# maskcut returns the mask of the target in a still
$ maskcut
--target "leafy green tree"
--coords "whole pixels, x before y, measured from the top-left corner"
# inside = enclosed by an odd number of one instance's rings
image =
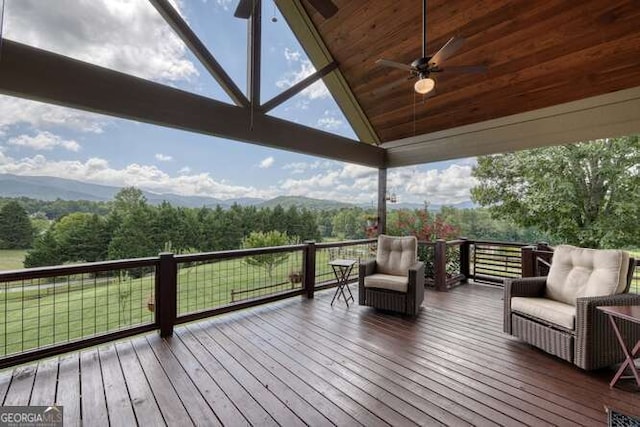
[[[473,173],[479,184],[471,190],[473,199],[484,206],[488,206],[495,217],[510,220],[523,227],[533,226],[563,242],[591,248],[624,247],[637,244],[640,239],[640,229],[637,225],[637,219],[640,215],[640,141],[637,135],[525,151],[480,157]]]
[[[2,206],[0,210],[0,249],[23,249],[31,247],[33,243],[34,231],[28,216],[24,208],[17,201],[10,201]]]
[[[290,244],[297,239],[291,237],[284,233],[276,230],[265,232],[253,232],[243,239],[242,244],[242,249],[279,246]],[[270,281],[273,279],[273,270],[279,265],[285,262],[289,258],[289,253],[285,252],[281,252],[245,257],[244,259],[247,264],[263,268],[267,271]]]
[[[63,217],[54,224],[53,229],[53,235],[56,241],[64,262],[90,262],[101,261],[107,259],[107,249],[111,238],[107,226],[107,221],[102,217],[95,214],[83,213],[78,212],[67,215]]]
[[[154,211],[146,205],[142,205],[134,208],[127,213],[121,223],[114,232],[113,236],[108,247],[108,257],[111,259],[118,259],[137,258],[157,255],[163,249],[163,245],[159,246],[157,241],[153,235]]]

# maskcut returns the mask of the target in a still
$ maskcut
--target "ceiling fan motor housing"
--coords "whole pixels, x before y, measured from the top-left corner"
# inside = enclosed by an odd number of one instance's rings
[[[430,67],[429,64],[430,59],[431,61],[431,57],[423,57],[415,60],[411,63],[411,67],[415,69],[419,72],[427,72]]]

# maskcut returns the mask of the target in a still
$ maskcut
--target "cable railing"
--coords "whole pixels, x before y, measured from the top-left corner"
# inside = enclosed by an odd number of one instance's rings
[[[354,260],[359,264],[360,262],[371,258],[375,258],[376,252],[377,239],[364,239],[362,240],[357,240],[338,242],[319,243],[315,245],[316,257],[315,271],[316,271],[315,277],[316,289],[319,289],[336,285],[336,279],[329,262],[338,259],[343,259]],[[350,282],[357,280],[359,272],[357,266],[350,271],[349,280]]]
[[[154,329],[156,322],[154,312],[149,310],[149,301],[153,294],[156,270],[158,262],[157,258],[116,261],[67,266],[20,270],[0,273],[0,305],[2,312],[0,319],[0,367],[35,359],[104,342]]]

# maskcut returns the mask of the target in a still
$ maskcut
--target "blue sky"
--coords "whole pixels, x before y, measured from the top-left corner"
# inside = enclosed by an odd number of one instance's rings
[[[268,198],[280,195],[298,195],[363,203],[374,201],[377,185],[377,170],[203,135],[129,121],[0,95],[0,173],[55,176],[117,186],[133,185],[153,191],[223,198],[248,197]],[[22,0],[6,2],[4,37],[226,102],[228,97],[146,0]],[[246,21],[233,18],[236,0],[174,0],[176,7],[241,89],[246,90]],[[403,202],[453,204],[468,201],[473,179],[469,176],[474,159],[389,170],[389,186]],[[263,11],[262,101],[266,101],[315,70],[279,12],[275,11],[277,22],[270,22],[274,12],[273,2],[265,1]],[[269,113],[284,119],[352,138],[355,134],[324,86],[320,81]]]

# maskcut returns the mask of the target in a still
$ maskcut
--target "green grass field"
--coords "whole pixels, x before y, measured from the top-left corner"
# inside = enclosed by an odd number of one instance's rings
[[[0,282],[0,356],[85,337],[125,329],[131,326],[152,323],[154,314],[148,308],[148,302],[153,301],[154,273],[148,271],[141,278],[139,273],[122,271],[106,277],[87,274],[18,282]],[[290,254],[285,262],[274,269],[271,275],[262,267],[249,265],[241,259],[237,259],[178,266],[178,314],[182,315],[293,289],[300,288],[302,283],[292,284],[289,279],[290,273],[302,271],[302,251]],[[336,257],[353,257],[361,252],[318,250],[317,255],[317,281],[322,282],[334,278],[327,261]],[[357,268],[352,273],[357,276]]]
[[[0,271],[21,269],[24,268],[23,263],[27,250],[0,250]]]

